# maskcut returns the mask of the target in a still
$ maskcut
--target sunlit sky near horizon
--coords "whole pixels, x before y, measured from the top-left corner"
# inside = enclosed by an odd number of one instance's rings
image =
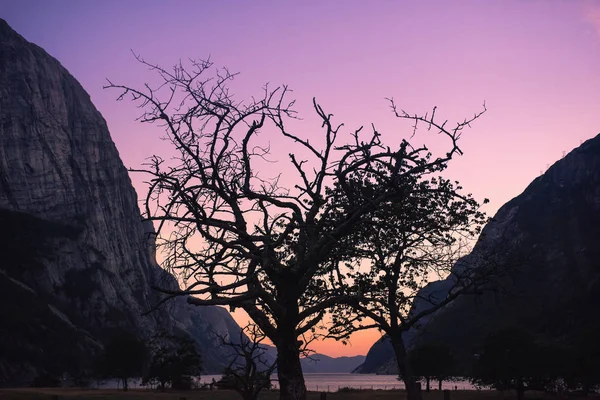
[[[126,167],[139,167],[147,156],[165,151],[168,144],[158,139],[158,132],[135,121],[139,111],[129,102],[115,102],[117,93],[102,88],[108,78],[115,82],[137,86],[152,77],[132,56],[131,49],[150,61],[169,67],[181,59],[210,57],[216,64],[241,73],[234,86],[241,99],[259,91],[265,82],[290,85],[309,136],[318,134],[310,108],[313,96],[349,130],[374,123],[382,133],[405,135],[409,133],[391,114],[385,97],[392,97],[406,111],[422,113],[437,105],[439,114],[452,122],[472,115],[485,102],[489,111],[464,134],[460,144],[465,154],[454,162],[449,173],[478,199],[489,198],[488,213],[493,214],[500,206],[523,191],[530,182],[564,154],[600,132],[600,0],[426,1],[160,1],[0,0],[0,17],[6,20],[16,31],[54,56],[80,81],[105,119]],[[348,347],[331,340],[313,345],[315,350],[332,356],[365,354],[380,334],[372,330],[355,335]],[[146,193],[141,177],[131,176],[138,193]]]

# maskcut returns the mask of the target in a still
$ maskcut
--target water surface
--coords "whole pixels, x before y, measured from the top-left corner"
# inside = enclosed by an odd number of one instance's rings
[[[359,389],[387,390],[394,389],[404,389],[403,383],[398,380],[396,375],[355,374],[345,373],[308,373],[304,374],[306,386],[309,391],[325,391],[334,392],[345,387]],[[443,382],[442,389],[454,390],[455,386],[459,390],[473,390],[477,389],[469,382],[464,380],[458,380],[456,381],[447,381]],[[222,375],[205,375],[201,377],[201,383],[211,383],[213,378],[217,382]],[[272,382],[274,387],[278,388],[277,375],[272,375]],[[437,382],[431,382],[431,388],[435,389],[439,388]],[[423,382],[423,389],[425,385]]]

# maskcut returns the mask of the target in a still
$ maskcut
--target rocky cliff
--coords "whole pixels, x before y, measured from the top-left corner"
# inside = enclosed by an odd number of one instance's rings
[[[150,285],[177,286],[175,279],[160,269],[154,260],[148,234],[141,220],[136,194],[103,119],[80,84],[53,58],[42,49],[28,42],[0,19],[0,227],[0,297],[3,305],[0,309],[0,384],[24,384],[43,370],[57,373],[80,369],[101,346],[112,328],[129,329],[147,337],[158,328],[186,330],[197,340],[202,350],[206,372],[215,372],[223,362],[224,355],[210,331],[238,335],[239,328],[225,310],[220,308],[193,308],[180,299],[147,316],[142,316],[159,298]]]
[[[504,259],[511,259],[513,267],[498,283],[500,290],[476,297],[463,297],[433,316],[420,332],[408,332],[416,337],[416,343],[429,342],[444,343],[453,349],[466,368],[472,355],[490,332],[507,327],[517,327],[527,330],[541,341],[568,346],[582,329],[600,322],[597,310],[600,303],[600,135],[587,141],[549,168],[547,172],[533,181],[523,193],[503,206],[486,228],[467,261],[490,252],[500,244],[509,243]],[[394,372],[390,362],[391,349],[386,341],[375,343],[358,372]],[[451,285],[442,281],[425,288],[428,291],[445,291]]]

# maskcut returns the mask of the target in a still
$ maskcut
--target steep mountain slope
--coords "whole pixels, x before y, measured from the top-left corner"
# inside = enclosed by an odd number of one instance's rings
[[[367,354],[363,363],[356,367],[352,372],[355,373],[362,373],[366,374],[371,373],[385,373],[385,368],[390,361],[394,361],[393,349],[391,344],[386,336],[384,336],[372,345]]]
[[[118,328],[132,330],[146,337],[158,328],[187,331],[197,340],[203,352],[206,370],[213,373],[224,363],[224,355],[211,331],[238,336],[239,328],[223,308],[193,308],[180,299],[147,316],[141,315],[159,300],[151,285],[177,287],[175,279],[158,267],[153,256],[152,237],[141,221],[136,194],[102,117],[78,82],[53,58],[42,49],[28,42],[0,19],[0,223],[2,227],[0,245],[0,296],[4,305],[0,310],[0,384],[24,384],[41,371],[60,373],[83,368],[112,330]]]
[[[523,193],[503,206],[484,230],[482,236],[466,261],[488,253],[499,244],[504,244],[507,249],[505,257],[517,262],[518,266],[499,282],[503,291],[476,297],[464,297],[434,315],[418,335],[417,342],[442,342],[453,348],[466,367],[470,356],[475,353],[487,334],[503,327],[516,326],[528,330],[541,341],[559,343],[567,347],[577,333],[586,327],[600,322],[597,309],[600,304],[600,135],[587,141],[556,163],[544,174],[533,181]],[[359,372],[391,371],[389,357],[385,357],[386,345],[378,342],[371,350]],[[434,284],[437,291],[445,286],[443,282]],[[423,289],[430,291],[434,286]]]

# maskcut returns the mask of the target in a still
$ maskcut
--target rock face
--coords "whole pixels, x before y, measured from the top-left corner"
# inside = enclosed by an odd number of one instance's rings
[[[205,371],[214,373],[223,363],[224,355],[211,331],[237,336],[240,329],[223,308],[193,308],[180,299],[147,316],[142,316],[159,298],[150,285],[177,287],[176,279],[159,268],[154,259],[148,233],[141,220],[136,194],[103,119],[80,84],[53,58],[42,49],[28,42],[0,19],[0,223],[1,227],[0,292],[0,384],[24,384],[41,371],[66,372],[67,367],[76,370],[101,348],[108,332],[116,328],[129,329],[146,337],[159,328],[186,330],[197,340],[203,353]]]
[[[510,259],[513,266],[508,275],[497,282],[502,290],[475,297],[463,297],[435,314],[424,325],[424,329],[416,335],[416,343],[431,342],[444,343],[452,348],[462,363],[462,368],[468,368],[471,358],[488,334],[496,330],[508,327],[517,327],[528,331],[540,341],[568,346],[584,327],[600,323],[600,317],[597,311],[600,304],[600,135],[587,141],[552,166],[545,174],[534,180],[524,192],[503,206],[491,222],[487,225],[467,261],[490,252],[500,244],[508,244],[505,259]],[[393,372],[389,358],[384,355],[392,351],[388,343],[377,342],[372,348],[359,372]],[[443,290],[450,285],[439,282],[423,290]]]

